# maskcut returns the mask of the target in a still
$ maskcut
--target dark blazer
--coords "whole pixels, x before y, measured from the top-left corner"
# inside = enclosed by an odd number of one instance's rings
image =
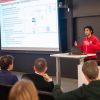
[[[61,92],[60,88],[61,87],[56,85],[53,91],[53,95],[55,98],[55,100],[100,100],[100,80],[96,80],[98,81],[93,81],[88,85],[83,85],[77,89],[69,92],[63,93]]]
[[[35,73],[31,73],[33,74],[25,74],[21,77],[23,78],[27,78],[31,80],[31,82],[32,80],[38,90],[40,90],[50,92],[53,90],[54,86],[54,85],[53,81],[49,82],[46,81],[42,76]]]
[[[0,70],[0,83],[4,84],[11,85],[15,84],[18,80],[17,76],[11,73],[10,71],[6,70]]]

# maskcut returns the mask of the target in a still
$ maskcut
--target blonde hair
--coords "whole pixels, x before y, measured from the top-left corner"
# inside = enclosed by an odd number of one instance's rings
[[[12,88],[9,95],[9,100],[38,100],[38,96],[37,91],[34,84],[29,80],[21,79],[23,80],[18,81]]]

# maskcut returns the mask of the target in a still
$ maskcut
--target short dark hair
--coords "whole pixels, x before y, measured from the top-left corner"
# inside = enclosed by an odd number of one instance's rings
[[[90,61],[86,61],[83,65],[82,70],[84,74],[85,75],[90,79],[92,80],[97,78],[99,73],[98,65],[96,61],[94,60],[88,60]]]
[[[42,58],[37,58],[34,63],[34,66],[38,72],[43,72],[47,66],[47,62],[46,59]]]
[[[87,27],[91,32],[92,35],[94,32],[92,26],[85,26],[84,29],[84,31]]]
[[[8,69],[10,64],[13,64],[14,57],[10,55],[3,55],[5,56],[1,56],[0,59],[0,66],[2,70],[4,70]]]

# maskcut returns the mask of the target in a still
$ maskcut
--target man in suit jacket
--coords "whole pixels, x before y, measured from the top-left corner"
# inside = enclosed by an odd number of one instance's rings
[[[50,92],[53,90],[54,86],[54,84],[52,78],[48,76],[47,72],[46,74],[47,68],[47,63],[46,59],[42,58],[37,58],[34,63],[33,69],[35,72],[31,74],[24,74],[22,78],[27,78],[33,81],[37,89],[40,90]]]
[[[98,78],[99,70],[97,66],[98,66],[96,61],[92,60],[88,61],[83,64],[82,70],[85,76],[89,83],[88,85],[83,84],[82,86],[75,90],[69,92],[63,93],[61,90],[59,85],[56,85],[53,91],[53,94],[55,98],[55,100],[100,100],[100,80]]]
[[[0,68],[1,66],[0,74],[0,83],[8,85],[12,85],[16,83],[18,80],[17,76],[13,74],[12,74],[11,70],[13,69],[13,58],[14,60],[13,56],[9,55],[3,55],[5,56],[1,56],[0,59]]]

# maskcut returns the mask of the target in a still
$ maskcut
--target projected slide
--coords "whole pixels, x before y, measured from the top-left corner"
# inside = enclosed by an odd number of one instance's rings
[[[59,39],[58,22],[58,13],[57,0],[2,0],[5,2],[1,2],[0,5],[0,15],[1,33],[1,49],[4,50],[31,50],[48,51],[59,51]]]

